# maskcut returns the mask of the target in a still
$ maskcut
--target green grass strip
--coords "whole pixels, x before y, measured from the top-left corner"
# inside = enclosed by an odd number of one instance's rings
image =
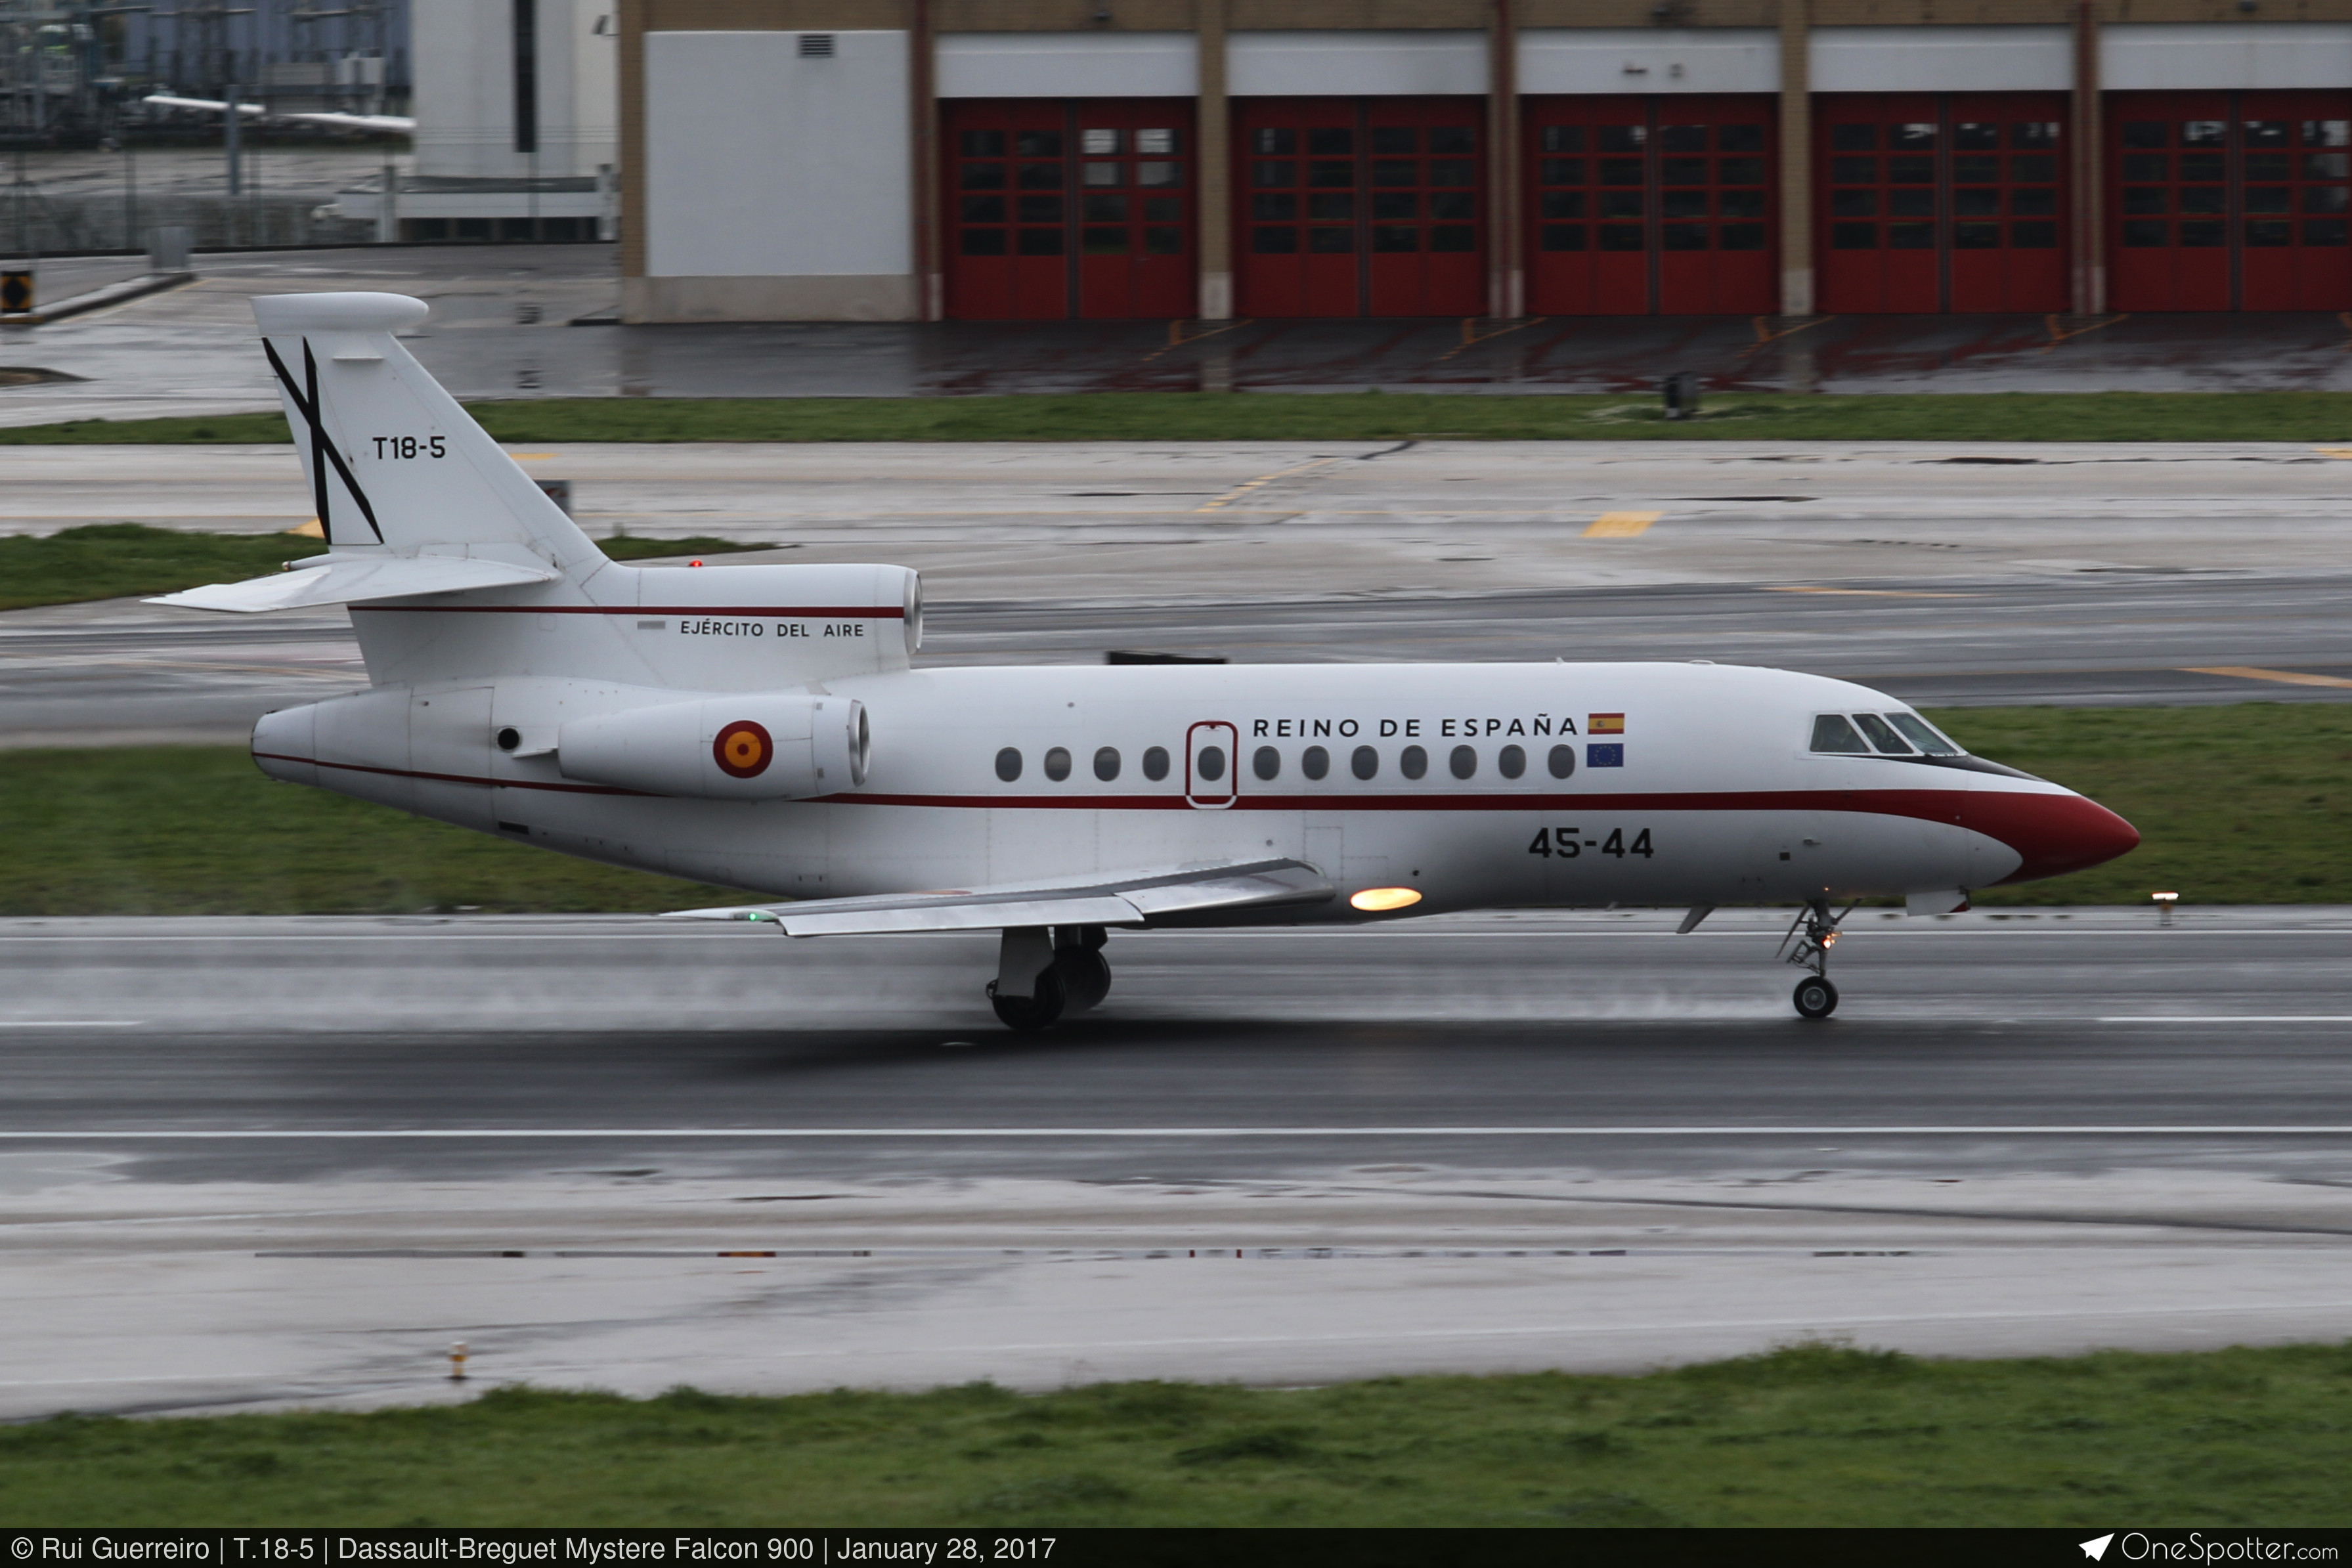
[[[163,595],[208,584],[238,581],[278,571],[287,562],[321,554],[329,548],[321,540],[286,533],[240,534],[190,532],[127,522],[79,526],[47,535],[0,536],[0,610],[125,596]],[[623,537],[600,542],[608,555],[618,559],[718,554],[769,547],[756,543],[702,538],[659,540]]]
[[[2352,438],[2352,392],[1911,395],[1714,394],[1696,421],[1665,422],[1656,398],[1643,395],[1269,394],[1121,393],[895,398],[553,399],[478,403],[466,405],[495,438],[507,442],[1268,440],[1536,439],[2039,441],[2344,441]],[[281,414],[83,421],[0,429],[0,444],[266,443],[289,440]]]
[[[1821,1344],[1639,1376],[1392,1377],[1291,1392],[1170,1383],[1095,1384],[1026,1398],[984,1384],[910,1395],[845,1391],[793,1397],[722,1397],[682,1388],[651,1400],[507,1389],[457,1406],[134,1421],[66,1417],[0,1429],[0,1507],[25,1526],[561,1526],[695,1525],[1978,1526],[2339,1528],[2352,1521],[2351,1352],[2342,1345],[1955,1363]]]
[[[0,879],[0,915],[395,913],[466,909],[518,912],[657,910],[735,899],[717,889],[602,867],[327,793],[264,780],[239,747],[0,752],[0,820],[10,824],[10,876]],[[2145,843],[2124,859],[2070,877],[1980,893],[1979,905],[2141,904],[2158,889],[2181,892],[2185,903],[2352,903],[2352,703],[2249,704],[2180,709],[1968,709],[1930,715],[1972,749],[2084,791],[2134,821]]]

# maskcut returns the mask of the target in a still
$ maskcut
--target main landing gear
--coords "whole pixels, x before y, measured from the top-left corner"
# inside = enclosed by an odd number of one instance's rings
[[[1107,942],[1107,931],[1100,926],[1006,928],[1002,936],[999,976],[985,988],[999,1020],[1016,1031],[1032,1032],[1050,1026],[1067,1010],[1086,1011],[1102,1003],[1113,978],[1101,951]]]
[[[1834,1012],[1839,1001],[1839,992],[1826,975],[1827,951],[1836,942],[1839,924],[1853,907],[1832,918],[1825,900],[1815,900],[1810,902],[1791,926],[1783,942],[1783,953],[1789,963],[1812,971],[1794,987],[1792,1001],[1798,1015],[1811,1021],[1825,1018]]]

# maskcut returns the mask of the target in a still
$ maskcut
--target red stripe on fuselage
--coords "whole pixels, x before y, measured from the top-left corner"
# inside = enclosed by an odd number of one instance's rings
[[[347,606],[355,612],[389,613],[563,615],[761,618],[905,618],[903,606],[687,606],[667,605],[625,606],[577,605],[434,605],[354,604]]]

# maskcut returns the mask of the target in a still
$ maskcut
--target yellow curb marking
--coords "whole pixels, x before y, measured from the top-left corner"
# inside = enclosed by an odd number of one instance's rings
[[[1654,511],[1611,511],[1603,514],[1583,531],[1582,538],[1628,538],[1641,536],[1664,514]]]

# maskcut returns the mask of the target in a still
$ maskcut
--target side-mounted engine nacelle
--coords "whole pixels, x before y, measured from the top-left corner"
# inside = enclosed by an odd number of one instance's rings
[[[786,799],[822,796],[865,782],[871,741],[866,710],[860,701],[845,698],[748,694],[667,703],[606,716],[573,719],[560,725],[555,761],[566,779],[659,795],[728,799]]]

